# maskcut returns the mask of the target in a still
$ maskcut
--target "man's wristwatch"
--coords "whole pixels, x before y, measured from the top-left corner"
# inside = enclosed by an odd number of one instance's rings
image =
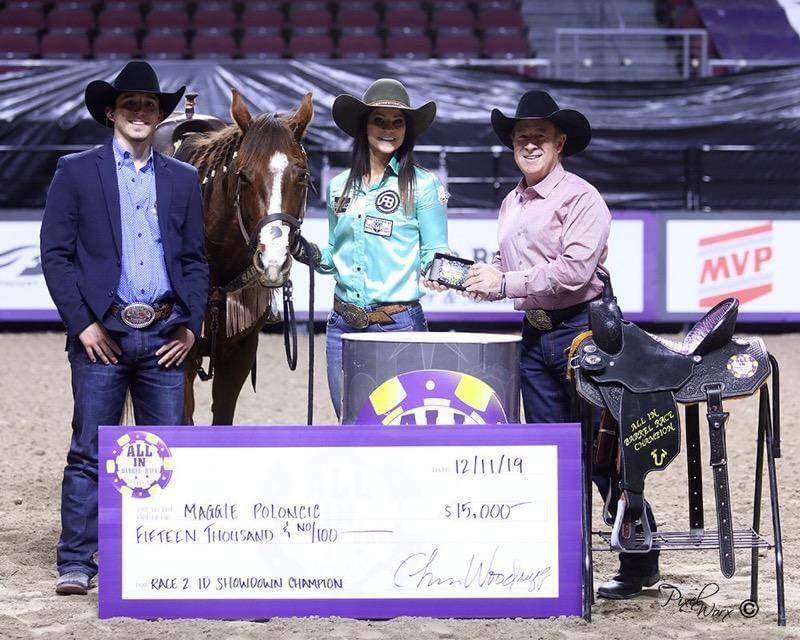
[[[506,296],[506,274],[502,273],[501,277],[500,294],[499,292],[500,299],[504,299]]]

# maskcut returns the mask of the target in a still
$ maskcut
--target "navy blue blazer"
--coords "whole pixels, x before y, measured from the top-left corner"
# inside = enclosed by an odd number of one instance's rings
[[[86,151],[61,157],[49,189],[40,233],[42,268],[49,291],[64,322],[69,336],[76,336],[95,321],[102,321],[115,298],[121,272],[121,220],[118,181],[111,141]],[[207,301],[208,271],[204,245],[203,213],[198,174],[193,166],[163,155],[153,150],[156,186],[157,212],[166,266],[173,292],[184,324],[199,338]]]

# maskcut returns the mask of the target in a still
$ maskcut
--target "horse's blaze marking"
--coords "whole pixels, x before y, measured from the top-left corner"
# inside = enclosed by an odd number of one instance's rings
[[[259,243],[262,255],[262,262],[266,264],[279,265],[285,261],[288,248],[288,235],[284,234],[282,222],[273,222],[264,226],[260,232]],[[287,155],[282,152],[275,152],[269,162],[269,168],[272,174],[272,181],[267,213],[280,213],[282,209],[282,185],[284,173],[289,163]],[[273,243],[272,241],[282,238],[283,242]],[[275,248],[271,251],[269,250],[271,246]]]

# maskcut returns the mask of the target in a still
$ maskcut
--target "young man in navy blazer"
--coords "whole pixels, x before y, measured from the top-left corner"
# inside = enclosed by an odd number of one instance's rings
[[[98,568],[93,558],[97,548],[97,427],[120,422],[127,391],[131,394],[137,425],[180,424],[183,420],[184,382],[183,363],[201,329],[207,299],[208,271],[204,248],[203,215],[197,169],[156,152],[151,145],[156,126],[174,110],[186,87],[172,93],[161,92],[157,75],[145,61],[130,61],[112,82],[94,81],[87,86],[84,97],[89,112],[100,123],[114,129],[111,142],[60,159],[49,190],[41,231],[42,267],[49,291],[67,328],[67,351],[71,367],[74,402],[71,443],[62,486],[62,531],[57,550],[58,579],[55,591],[60,594],[85,594]]]

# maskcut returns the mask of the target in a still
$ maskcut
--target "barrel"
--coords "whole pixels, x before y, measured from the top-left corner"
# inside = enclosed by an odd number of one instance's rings
[[[521,337],[512,335],[457,332],[368,332],[343,334],[343,381],[342,424],[357,424],[416,425],[421,424],[499,424],[519,422],[519,368]]]

